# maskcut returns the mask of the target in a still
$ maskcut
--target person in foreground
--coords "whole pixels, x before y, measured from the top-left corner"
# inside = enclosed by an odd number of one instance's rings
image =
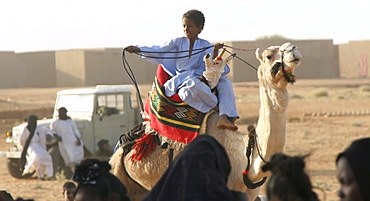
[[[281,153],[277,153],[272,156],[271,160],[262,167],[262,171],[271,171],[272,173],[267,182],[266,187],[267,197],[269,201],[319,201],[317,194],[312,190],[312,185],[310,179],[304,170],[305,164],[304,159],[306,156],[302,157],[298,156],[289,156]]]
[[[247,194],[230,190],[227,186],[227,181],[231,168],[230,162],[225,150],[219,142],[210,135],[205,134],[199,136],[186,146],[182,152],[173,161],[157,183],[141,201],[169,201],[169,200],[184,201],[247,201]]]
[[[342,152],[338,154],[336,161],[337,171],[336,175],[338,180],[340,184],[340,188],[337,192],[338,197],[343,201],[370,201],[370,138],[363,138],[353,141],[349,147]]]
[[[12,195],[6,191],[0,190],[0,201],[34,201],[34,199],[25,199],[21,198],[13,199]]]
[[[158,64],[162,64],[164,71],[171,77],[164,85],[164,94],[168,97],[178,94],[182,101],[201,112],[206,113],[213,109],[219,110],[219,119],[217,126],[224,129],[237,130],[238,128],[234,123],[239,117],[237,112],[234,93],[232,84],[226,76],[230,71],[229,67],[226,65],[223,73],[216,87],[218,91],[218,97],[214,94],[206,83],[201,81],[202,74],[205,70],[205,64],[203,58],[208,52],[214,60],[218,54],[218,50],[222,47],[222,43],[214,45],[206,40],[198,38],[198,34],[200,34],[204,27],[205,19],[203,13],[198,10],[189,10],[182,16],[183,29],[185,37],[176,38],[166,43],[162,46],[143,47],[133,46],[129,46],[124,49],[130,53],[139,53],[141,57]],[[171,57],[176,59],[163,59],[167,57]],[[213,52],[211,47],[213,47]]]
[[[74,196],[74,201],[131,201],[127,195],[127,190],[126,188],[117,177],[110,173],[109,171],[111,167],[107,161],[101,161],[97,159],[84,159],[80,164],[76,166],[76,169],[72,179],[78,183]]]

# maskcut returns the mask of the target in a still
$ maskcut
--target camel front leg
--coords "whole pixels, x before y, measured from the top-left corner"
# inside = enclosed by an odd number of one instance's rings
[[[143,199],[143,198],[148,192],[147,190],[143,188],[131,179],[128,175],[125,169],[123,159],[124,161],[123,152],[123,148],[119,148],[113,155],[109,162],[109,163],[112,167],[113,168],[109,171],[113,174],[118,178],[119,178],[121,182],[125,185],[127,189],[127,193],[129,196],[131,201],[139,201]]]

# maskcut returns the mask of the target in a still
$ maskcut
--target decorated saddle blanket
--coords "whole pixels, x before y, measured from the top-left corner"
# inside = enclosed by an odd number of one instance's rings
[[[145,112],[149,115],[151,127],[155,130],[160,134],[170,139],[187,144],[197,137],[199,133],[201,125],[205,116],[205,114],[191,107],[180,99],[180,98],[177,94],[171,97],[166,97],[164,93],[164,89],[163,84],[170,78],[168,74],[164,71],[161,65],[159,65],[157,71],[153,87],[146,102],[145,107]]]

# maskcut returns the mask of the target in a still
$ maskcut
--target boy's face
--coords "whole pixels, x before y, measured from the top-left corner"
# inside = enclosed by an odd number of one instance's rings
[[[76,189],[77,188],[66,188],[68,189],[63,189],[63,196],[65,197],[65,201],[73,201],[74,199],[74,197],[73,196]]]
[[[198,35],[202,30],[203,27],[201,26],[197,27],[193,20],[185,18],[184,17],[182,21],[183,23],[183,30],[185,34],[188,39],[198,39]]]

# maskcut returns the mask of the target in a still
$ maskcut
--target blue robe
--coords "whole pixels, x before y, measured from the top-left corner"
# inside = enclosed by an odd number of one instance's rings
[[[171,77],[164,85],[165,91],[165,95],[169,97],[177,93],[182,100],[192,107],[204,113],[208,112],[218,104],[219,104],[220,115],[225,114],[230,117],[239,117],[236,108],[235,97],[232,84],[226,76],[230,71],[229,67],[226,64],[225,70],[221,77],[217,88],[219,93],[218,97],[212,93],[209,87],[204,83],[199,80],[205,70],[205,63],[203,60],[204,56],[208,53],[212,55],[213,51],[213,44],[203,39],[198,39],[195,41],[191,56],[189,57],[190,40],[185,37],[180,37],[170,41],[161,46],[143,47],[139,47],[142,52],[141,58],[144,58],[154,63],[162,64],[164,69]],[[178,57],[173,59],[149,58],[154,56],[167,58],[170,57]],[[178,53],[170,53],[172,52],[180,52]],[[149,52],[156,52],[154,53],[147,53]]]

